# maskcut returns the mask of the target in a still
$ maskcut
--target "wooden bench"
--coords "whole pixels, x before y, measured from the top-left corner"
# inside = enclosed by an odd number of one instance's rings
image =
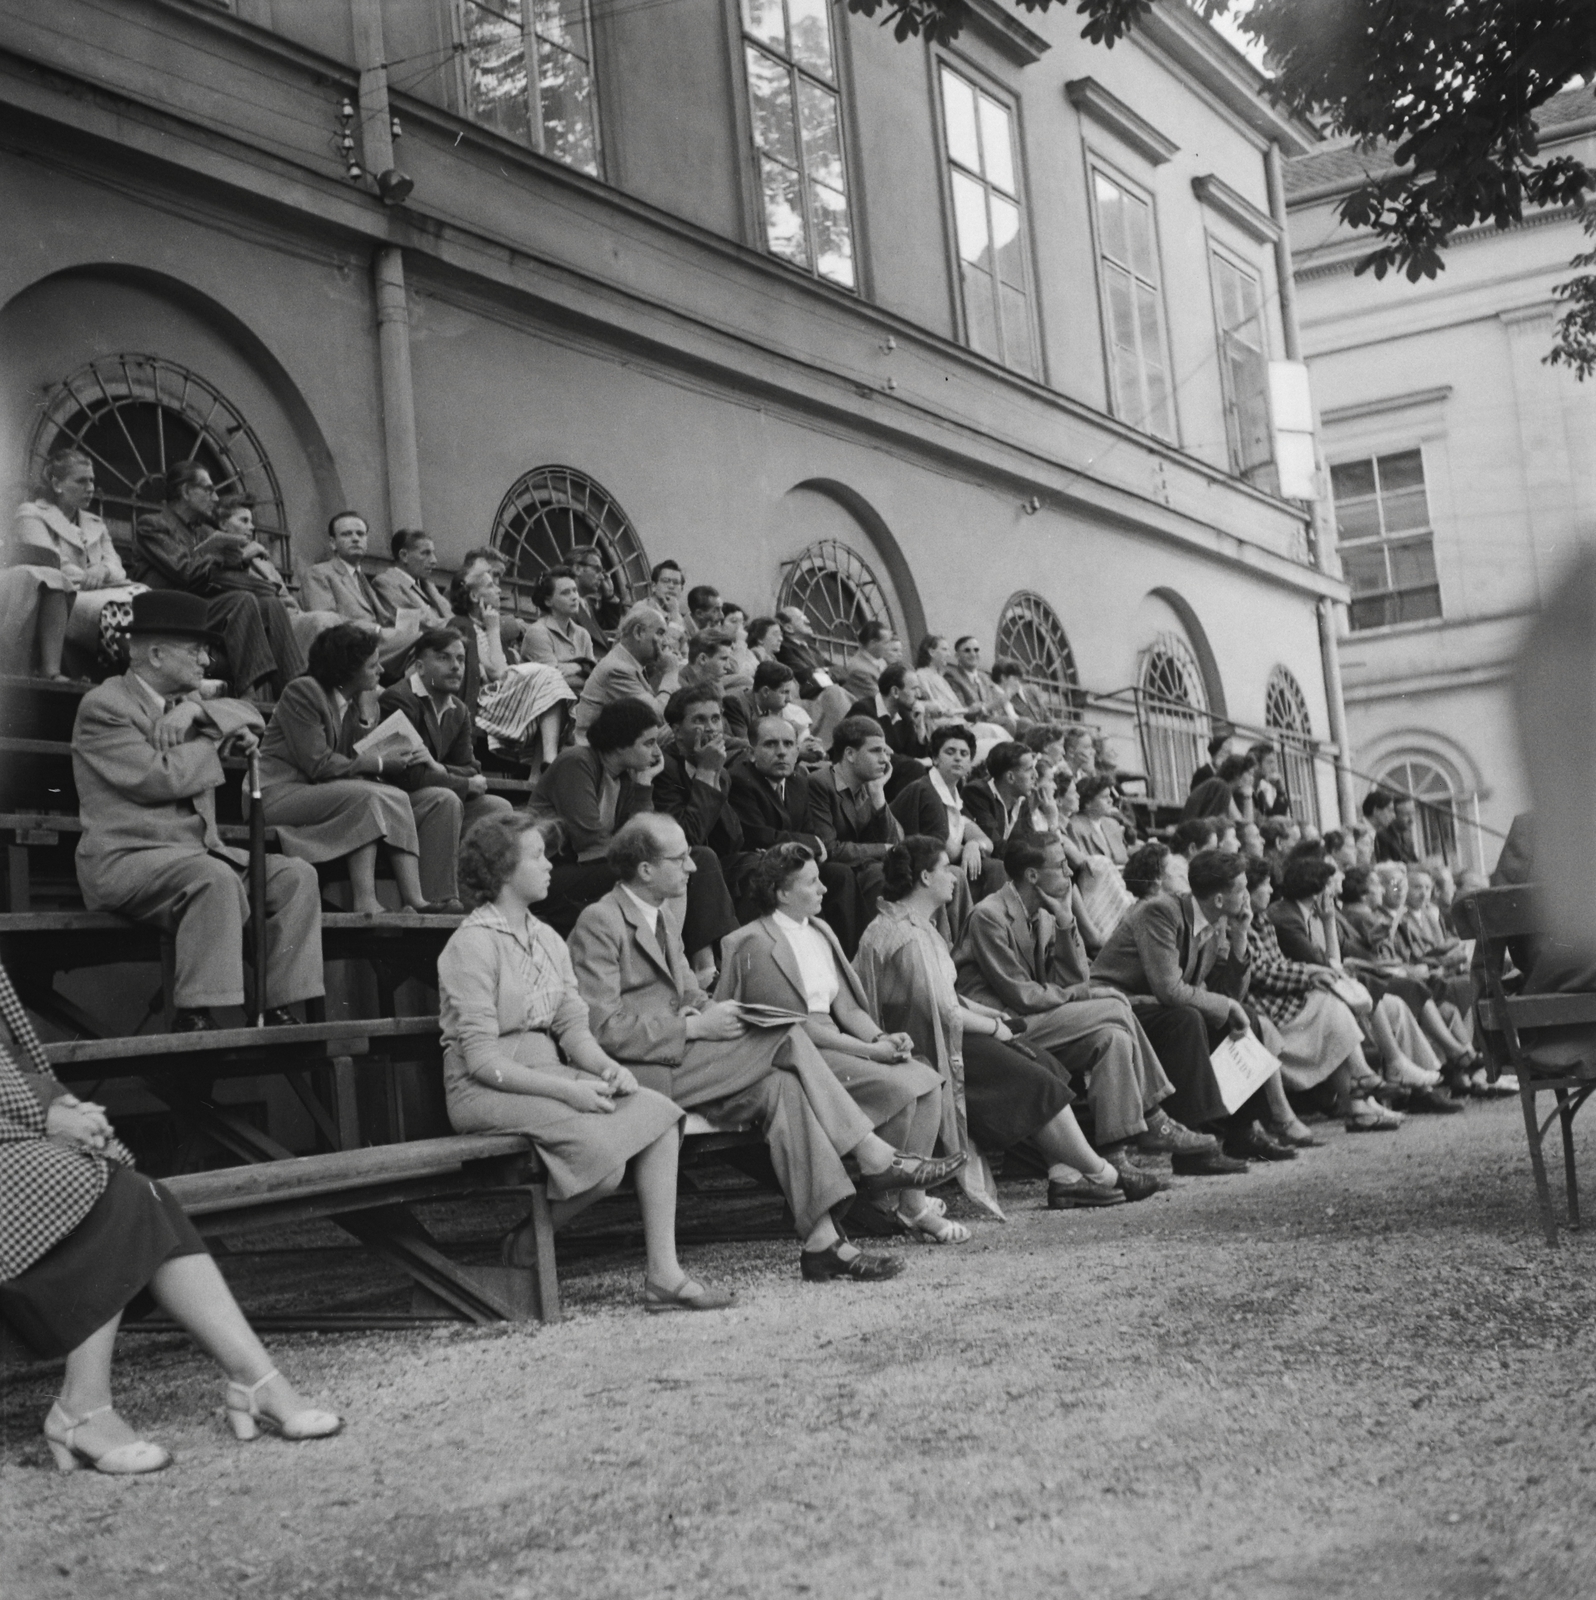
[[[277,1159],[255,1164],[177,1176],[164,1181],[204,1236],[239,1235],[317,1219],[328,1219],[398,1266],[429,1295],[473,1322],[560,1318],[559,1292],[544,1170],[528,1138],[517,1135],[458,1135],[328,1154]],[[536,1260],[531,1268],[465,1266],[451,1260],[409,1208],[414,1204],[506,1192],[524,1193],[531,1201]]]
[[[1511,940],[1541,932],[1533,886],[1511,886],[1478,891],[1455,900],[1453,912],[1460,935],[1474,938],[1484,974],[1484,992],[1477,1001],[1476,1013],[1493,1069],[1516,1074],[1539,1205],[1548,1245],[1557,1247],[1559,1239],[1544,1156],[1544,1140],[1554,1120],[1561,1128],[1569,1229],[1576,1231],[1581,1227],[1573,1130],[1575,1115],[1596,1089],[1596,1051],[1570,1068],[1549,1068],[1536,1065],[1533,1044],[1525,1045],[1524,1030],[1571,1025],[1589,1025],[1596,1036],[1596,993],[1549,993],[1526,995],[1511,992],[1506,974]],[[1538,1115],[1536,1096],[1550,1092],[1556,1104],[1543,1122]]]

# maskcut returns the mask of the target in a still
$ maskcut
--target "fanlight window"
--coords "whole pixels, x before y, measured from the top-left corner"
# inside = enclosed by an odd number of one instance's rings
[[[649,561],[634,527],[617,502],[596,481],[568,467],[548,466],[527,473],[514,484],[502,500],[495,517],[492,543],[509,561],[508,581],[516,588],[526,588],[551,567],[567,565],[575,548],[592,544],[600,550],[617,595],[627,602],[642,597],[648,590]]]
[[[1138,688],[1139,720],[1144,759],[1151,796],[1160,802],[1175,803],[1185,799],[1193,772],[1206,761],[1206,745],[1209,734],[1207,699],[1200,669],[1188,643],[1176,634],[1160,634],[1144,653]]]
[[[136,519],[160,508],[164,500],[162,478],[169,467],[192,459],[205,467],[222,496],[245,493],[253,499],[256,531],[285,575],[290,567],[287,521],[278,481],[257,435],[233,405],[209,382],[178,364],[151,355],[123,354],[95,359],[69,376],[50,393],[29,449],[32,480],[42,480],[44,463],[53,452],[73,445],[94,461],[97,494],[91,508],[106,521],[116,543],[130,544]]]
[[[1440,856],[1450,862],[1455,860],[1457,852],[1457,795],[1450,777],[1437,765],[1421,758],[1411,757],[1398,760],[1385,767],[1378,776],[1378,785],[1400,796],[1408,796],[1415,800],[1415,841],[1420,857]]]
[[[1026,684],[1035,702],[1058,720],[1071,720],[1079,706],[1078,676],[1069,642],[1060,621],[1053,609],[1038,595],[1022,591],[1011,597],[1004,607],[998,623],[994,661],[1005,658],[1016,661],[1024,671]]]
[[[1266,687],[1265,704],[1265,726],[1275,736],[1284,780],[1293,813],[1299,820],[1318,826],[1320,821],[1315,763],[1315,750],[1306,700],[1294,676],[1282,665],[1272,671]]]
[[[789,565],[778,596],[778,607],[800,608],[816,632],[816,647],[830,669],[839,674],[849,656],[857,652],[860,627],[867,622],[878,620],[896,628],[886,594],[872,570],[853,549],[837,540],[823,540],[808,547]]]

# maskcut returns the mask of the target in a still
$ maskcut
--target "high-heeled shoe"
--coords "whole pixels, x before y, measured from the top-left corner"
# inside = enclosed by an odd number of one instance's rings
[[[228,1381],[225,1394],[226,1418],[236,1438],[241,1441],[254,1440],[263,1426],[286,1440],[297,1441],[327,1437],[339,1432],[343,1425],[342,1419],[333,1413],[306,1408],[285,1419],[279,1418],[260,1408],[255,1397],[262,1387],[281,1375],[274,1369],[251,1385]]]
[[[114,1447],[96,1455],[77,1442],[75,1435],[79,1429],[93,1418],[113,1410],[110,1404],[96,1408],[80,1417],[74,1419],[56,1399],[43,1425],[43,1433],[58,1471],[68,1473],[85,1464],[108,1475],[135,1475],[159,1471],[170,1465],[172,1457],[164,1448],[147,1441],[140,1440]]]

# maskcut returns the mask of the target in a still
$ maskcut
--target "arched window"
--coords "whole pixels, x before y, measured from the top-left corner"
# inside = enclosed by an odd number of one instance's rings
[[[546,466],[529,472],[513,483],[496,512],[491,542],[509,561],[508,581],[513,588],[526,589],[549,568],[568,564],[573,550],[586,544],[598,547],[618,596],[629,602],[646,594],[649,584],[649,561],[634,527],[618,504],[601,485],[581,472],[562,466]]]
[[[1072,720],[1079,707],[1079,683],[1072,652],[1059,618],[1045,600],[1032,592],[1022,591],[1010,597],[999,616],[993,661],[1008,658],[1020,664],[1035,702],[1059,720]]]
[[[92,507],[107,522],[116,543],[129,545],[137,517],[159,509],[165,500],[161,480],[169,467],[191,459],[205,467],[222,496],[240,492],[253,498],[256,534],[272,548],[273,558],[285,575],[291,569],[287,523],[279,483],[258,437],[235,407],[206,379],[173,362],[151,355],[123,354],[95,359],[69,376],[50,393],[32,440],[29,465],[33,481],[40,480],[48,455],[70,445],[83,451],[95,463],[96,497]]]
[[[833,673],[839,675],[847,659],[857,651],[860,628],[869,621],[882,621],[897,630],[884,589],[865,561],[850,546],[828,538],[806,548],[788,567],[778,594],[777,606],[800,608],[815,630],[817,649]]]
[[[1265,727],[1273,733],[1278,746],[1282,772],[1294,815],[1303,822],[1319,826],[1319,815],[1314,743],[1306,700],[1293,674],[1283,666],[1275,666],[1268,679],[1265,697]]]
[[[1454,862],[1457,850],[1457,794],[1452,779],[1439,765],[1420,756],[1405,756],[1384,765],[1377,778],[1378,786],[1398,795],[1410,797],[1416,801],[1415,844],[1421,858],[1436,855]]]
[[[1160,633],[1143,654],[1137,694],[1141,739],[1151,798],[1164,803],[1181,803],[1189,792],[1192,773],[1206,761],[1209,726],[1207,699],[1200,667],[1187,641],[1175,633]]]

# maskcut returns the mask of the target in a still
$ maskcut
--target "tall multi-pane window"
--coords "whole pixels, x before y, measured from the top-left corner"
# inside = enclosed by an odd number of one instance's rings
[[[1440,617],[1442,613],[1421,451],[1416,449],[1333,465],[1331,474],[1341,560],[1351,590],[1350,625],[1356,630]]]
[[[1110,351],[1110,379],[1114,412],[1132,425],[1166,440],[1174,441],[1174,421],[1152,205],[1148,199],[1094,168],[1092,185],[1098,228],[1101,285]]]
[[[1219,326],[1221,369],[1229,458],[1233,473],[1255,480],[1271,466],[1273,451],[1268,400],[1268,369],[1259,279],[1216,251],[1210,255]]]
[[[1037,373],[1027,280],[1013,117],[1007,107],[944,65],[941,70],[942,103],[959,265],[965,339],[974,350],[1030,377]]]
[[[754,146],[763,205],[766,246],[773,254],[841,286],[854,288],[856,277],[841,128],[841,105],[829,0],[741,0],[745,59]]]
[[[464,35],[464,67],[470,117],[512,138],[525,141],[545,155],[596,176],[601,172],[591,25],[587,0],[461,0]]]

